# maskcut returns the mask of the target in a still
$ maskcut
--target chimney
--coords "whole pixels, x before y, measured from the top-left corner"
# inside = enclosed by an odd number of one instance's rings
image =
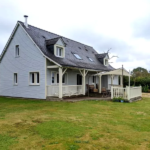
[[[24,15],[25,20],[24,24],[27,29],[28,27],[27,19],[29,17],[26,15]]]

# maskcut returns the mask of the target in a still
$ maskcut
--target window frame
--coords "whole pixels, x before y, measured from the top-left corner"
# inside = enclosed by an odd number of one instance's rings
[[[17,45],[15,47],[15,57],[20,57],[20,47],[21,46]]]
[[[58,46],[56,46],[56,56],[59,57],[63,57],[63,48]],[[60,54],[61,54],[61,55],[60,56]]]
[[[76,53],[73,53],[73,55],[74,55],[76,59],[81,60],[83,59]]]
[[[51,71],[51,84],[54,85],[58,85],[59,83],[59,73],[56,71]],[[67,72],[63,75],[62,79],[62,83],[63,85],[67,84],[68,80],[68,77]],[[52,83],[52,75],[54,72],[54,83]],[[63,82],[63,77],[65,77],[65,82]]]
[[[104,58],[104,65],[107,66],[109,65],[108,58]],[[107,60],[107,64],[106,62]]]
[[[54,47],[54,54],[56,57],[63,58],[65,57],[65,47],[60,45],[55,44]],[[61,56],[58,54],[60,54],[60,50],[57,54],[57,50],[58,48],[62,49],[61,52]]]
[[[13,79],[15,87],[17,84],[18,86],[18,73],[14,73],[13,77],[14,81]]]
[[[94,61],[92,58],[88,57],[88,58],[91,62],[95,62]]]
[[[33,72],[29,72],[29,85],[40,85],[40,72],[39,71],[35,71]],[[34,78],[34,83],[31,81],[33,80],[32,75]],[[36,81],[36,82],[35,83],[35,81]]]

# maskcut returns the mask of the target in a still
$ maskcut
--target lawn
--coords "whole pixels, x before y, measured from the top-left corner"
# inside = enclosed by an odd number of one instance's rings
[[[10,98],[6,98],[0,97],[0,150],[14,149],[23,150],[37,149],[64,150],[95,150],[99,149],[124,150],[141,150],[150,149],[150,98],[145,98],[141,101],[136,102],[132,103],[123,103],[100,101],[82,101],[73,103],[67,102],[53,102],[33,100],[29,100]]]

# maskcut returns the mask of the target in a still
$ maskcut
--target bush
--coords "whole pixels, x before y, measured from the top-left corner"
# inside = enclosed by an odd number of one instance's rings
[[[149,87],[150,86],[146,85],[142,87],[142,92],[149,92]]]
[[[122,102],[128,103],[129,101],[122,98],[123,97],[119,97],[117,98],[116,96],[114,99],[113,97],[113,102],[121,102],[122,99],[124,101]]]
[[[113,102],[121,102],[121,100],[125,100],[121,97],[117,97],[119,98],[115,97],[113,98]]]

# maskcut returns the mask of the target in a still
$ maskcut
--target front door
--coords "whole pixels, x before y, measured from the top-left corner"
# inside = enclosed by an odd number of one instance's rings
[[[77,85],[82,85],[82,76],[79,74],[77,74]]]

